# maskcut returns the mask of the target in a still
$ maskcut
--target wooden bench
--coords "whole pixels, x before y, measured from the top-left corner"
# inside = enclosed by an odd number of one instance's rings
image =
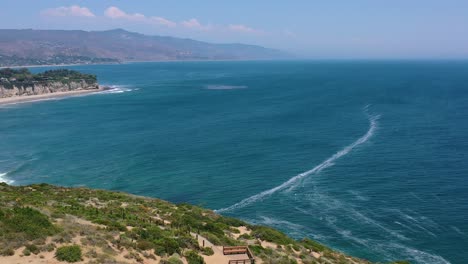
[[[253,255],[248,246],[223,246],[223,254],[226,255],[242,254],[246,254],[247,255],[249,259],[231,260],[229,260],[229,264],[251,264],[255,263],[255,260]]]
[[[253,262],[249,259],[245,259],[241,260],[229,260],[229,264],[250,264]]]
[[[226,246],[224,247],[223,248],[223,253],[224,255],[241,254],[247,254],[247,250],[248,250],[246,246]]]

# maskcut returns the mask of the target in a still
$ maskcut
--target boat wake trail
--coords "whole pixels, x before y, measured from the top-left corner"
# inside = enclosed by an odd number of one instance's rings
[[[336,153],[326,160],[312,169],[305,172],[299,174],[291,178],[287,181],[278,186],[254,195],[250,197],[246,198],[239,202],[235,204],[225,208],[215,210],[215,212],[220,213],[231,211],[237,209],[242,208],[248,205],[273,194],[279,191],[292,186],[299,181],[304,178],[308,176],[319,172],[324,169],[333,165],[333,162],[352,151],[353,149],[369,140],[374,134],[377,128],[380,115],[371,115],[367,113],[368,106],[365,107],[365,112],[369,119],[369,128],[367,132],[361,137],[352,143]]]

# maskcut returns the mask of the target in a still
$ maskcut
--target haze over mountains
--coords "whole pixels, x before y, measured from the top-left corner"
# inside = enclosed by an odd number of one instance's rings
[[[241,44],[216,44],[193,40],[164,36],[150,36],[119,29],[103,31],[60,30],[0,29],[0,66],[34,65],[47,64],[99,63],[114,62],[137,61],[191,60],[232,60],[255,59],[281,59],[290,57],[287,53],[277,50],[265,48],[260,46]]]

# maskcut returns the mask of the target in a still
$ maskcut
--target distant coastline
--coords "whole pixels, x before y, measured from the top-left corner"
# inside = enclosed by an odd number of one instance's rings
[[[28,103],[47,100],[76,96],[83,95],[92,94],[104,91],[110,89],[109,87],[105,86],[100,86],[96,89],[77,90],[61,92],[57,92],[44,94],[32,95],[17,96],[4,98],[0,98],[0,106],[10,105],[22,103]]]
[[[78,66],[101,65],[119,65],[123,64],[144,63],[152,63],[171,62],[169,63],[176,62],[234,62],[238,61],[240,62],[244,61],[248,62],[253,61],[279,61],[279,59],[189,59],[179,60],[175,59],[171,60],[167,59],[168,60],[143,60],[121,61],[113,63],[80,63],[72,64],[74,63],[68,64],[37,64],[30,65],[0,66],[0,69],[10,68],[14,69],[23,68],[29,68],[52,67],[61,67]],[[281,59],[284,60],[291,60],[289,59]]]
[[[0,69],[4,69],[9,68],[13,69],[24,68],[31,68],[50,67],[58,67],[77,66],[96,65],[107,65],[122,64],[126,62],[122,62],[116,63],[118,62],[114,63],[86,63],[66,64],[45,64],[29,65],[25,65],[5,66],[0,66]]]

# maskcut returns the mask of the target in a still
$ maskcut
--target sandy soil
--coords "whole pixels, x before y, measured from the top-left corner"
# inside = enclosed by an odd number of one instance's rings
[[[210,247],[213,249],[214,253],[212,256],[208,256],[202,255],[206,263],[207,264],[225,264],[229,263],[229,260],[237,260],[248,259],[248,258],[247,254],[229,255],[224,255],[222,246],[216,246],[214,245],[209,241],[205,238],[199,235],[198,236],[198,241],[200,246],[204,245],[203,244],[203,240],[205,243],[205,247]],[[196,237],[196,234],[192,232],[192,236]]]
[[[63,263],[54,258],[55,251],[49,252],[42,252],[37,255],[23,256],[24,246],[15,251],[15,256],[0,256],[0,264],[20,264],[24,263],[37,264],[56,264]],[[208,241],[205,237],[191,233],[192,236],[197,238],[199,245],[212,248],[214,253],[212,256],[208,256],[202,255],[206,263],[207,264],[225,264],[229,263],[229,260],[239,260],[248,259],[247,254],[229,255],[223,255],[223,246],[217,246]],[[120,250],[114,247],[109,242],[109,247],[113,249],[116,253],[113,257],[113,259],[121,263],[137,264],[138,262],[133,259],[128,259],[124,257],[129,253],[126,249]],[[75,217],[71,217],[66,219],[68,224],[79,225],[91,229],[100,228],[101,226],[86,220]],[[80,245],[84,254],[90,250],[95,249],[98,253],[102,253],[102,248],[94,248],[88,245],[83,245],[81,240],[82,236],[78,235],[78,236],[73,237],[71,243],[61,244],[59,246],[74,244]],[[263,247],[276,249],[279,245],[266,241],[258,240]],[[157,264],[162,259],[156,256],[156,260],[144,258],[142,264]],[[252,232],[244,226],[238,228],[240,232],[239,234],[233,234],[237,237],[243,234],[249,234]],[[83,256],[83,261],[75,262],[78,264],[85,264],[92,259]],[[311,255],[317,259],[321,257],[320,253],[311,252]],[[261,264],[264,262],[260,259],[256,257],[256,263]],[[52,237],[49,237],[46,242],[47,244],[52,242]],[[183,263],[187,264],[186,258],[182,258]],[[298,258],[295,259],[301,264],[303,262]]]
[[[233,233],[234,238],[238,239],[241,235],[245,234],[249,234],[252,232],[244,226],[241,226],[236,229],[238,229],[240,233]]]
[[[26,256],[23,255],[24,246],[15,250],[14,256],[0,256],[0,264],[21,264],[25,263],[34,264],[62,264],[67,262],[58,261],[55,257],[55,250],[51,252],[41,252],[37,255],[33,254]],[[144,261],[140,263],[133,259],[128,259],[124,257],[129,253],[125,248],[121,251],[114,247],[109,242],[109,247],[113,249],[117,254],[111,257],[120,263],[139,264],[154,264],[159,263],[161,257],[156,257],[156,259],[144,259]],[[78,245],[82,248],[83,256],[83,260],[79,262],[74,262],[77,264],[83,264],[88,263],[91,259],[85,256],[85,253],[92,250],[102,253],[102,248],[94,247],[87,245],[83,245],[81,239],[84,237],[79,235],[74,237],[73,236],[71,243],[57,244],[57,246],[72,245],[74,244]],[[70,216],[67,220],[67,224],[79,225],[85,228],[94,229],[102,226],[80,218]],[[47,237],[46,244],[52,243],[52,237]],[[65,220],[61,219],[60,224]]]

